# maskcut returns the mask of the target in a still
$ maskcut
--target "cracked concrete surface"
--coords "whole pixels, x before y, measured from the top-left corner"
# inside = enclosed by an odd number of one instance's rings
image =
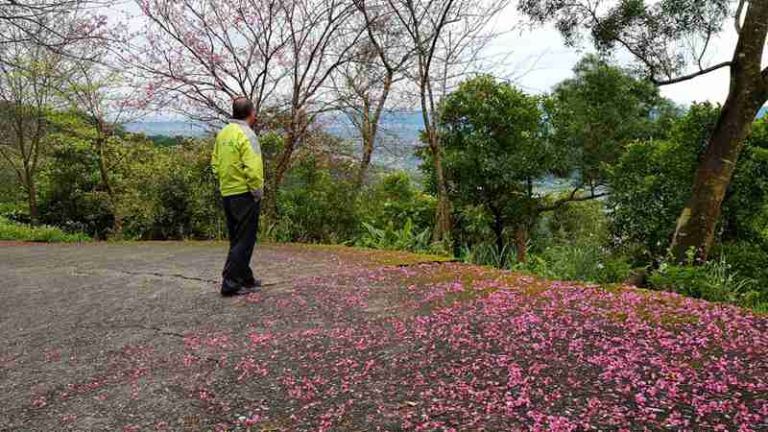
[[[53,430],[59,426],[56,419],[34,425],[25,420],[35,418],[30,397],[42,381],[49,388],[62,389],[84,376],[98,375],[103,367],[102,360],[122,347],[153,345],[170,352],[183,348],[183,336],[188,329],[210,326],[241,330],[251,321],[253,311],[243,303],[219,297],[218,281],[228,245],[222,242],[165,242],[161,243],[99,243],[74,245],[0,244],[0,294],[0,341],[0,430]],[[253,256],[254,270],[274,292],[290,289],[291,283],[302,278],[320,275],[335,268],[339,258],[332,254],[284,245],[260,245]],[[69,356],[68,367],[53,364],[45,359],[52,348],[59,348]],[[92,430],[110,430],[108,419],[115,414],[103,413],[93,419]],[[160,397],[156,402],[161,409],[173,411],[169,401],[174,398]]]

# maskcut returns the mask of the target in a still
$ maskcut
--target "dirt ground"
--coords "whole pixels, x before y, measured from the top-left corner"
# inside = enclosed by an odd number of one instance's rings
[[[540,283],[532,278],[451,263],[435,264],[435,257],[292,245],[260,245],[254,255],[254,269],[266,284],[261,293],[244,298],[221,298],[216,286],[226,250],[225,243],[101,243],[70,245],[0,244],[0,431],[309,430],[617,430],[634,423],[638,429],[709,430],[721,425],[728,430],[768,430],[768,361],[768,320],[731,307],[714,307],[674,296],[656,297],[632,289],[608,291],[588,286]]]

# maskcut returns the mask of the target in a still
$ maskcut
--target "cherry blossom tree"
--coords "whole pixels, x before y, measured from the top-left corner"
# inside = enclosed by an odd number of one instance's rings
[[[71,54],[69,48],[83,41],[94,39],[102,39],[106,37],[103,31],[107,18],[97,10],[108,2],[100,0],[27,0],[23,1],[9,0],[1,0],[0,5],[0,47],[16,43],[24,43],[41,46],[63,55]]]
[[[350,27],[348,21],[355,9],[353,4],[340,0],[238,0],[232,1],[210,0],[140,0],[139,4],[149,24],[144,44],[132,53],[139,75],[148,81],[145,97],[162,101],[192,118],[213,124],[229,118],[232,98],[243,95],[253,100],[260,121],[256,130],[271,122],[268,116],[283,120],[284,143],[281,152],[269,162],[272,174],[268,182],[265,207],[267,215],[277,212],[275,194],[291,162],[293,154],[319,113],[326,111],[333,104],[326,85],[332,73],[349,59],[351,50],[359,37],[339,37],[343,34],[361,35],[364,29]]]
[[[147,81],[145,96],[181,111],[190,118],[211,123],[229,118],[232,98],[244,96],[252,99],[258,114],[287,75],[284,53],[289,36],[285,26],[283,5],[281,0],[240,0],[230,1],[208,0],[136,0],[149,23],[141,44],[135,44],[130,56],[139,76]]]
[[[282,151],[274,163],[274,169],[268,183],[269,192],[266,202],[266,214],[277,214],[275,195],[290,165],[294,152],[306,136],[310,126],[316,121],[319,115],[335,109],[335,96],[329,85],[332,74],[340,67],[353,59],[353,51],[365,29],[354,26],[351,19],[355,11],[354,4],[344,0],[288,0],[283,3],[283,9],[289,36],[284,61],[287,65],[289,90],[281,106],[285,106],[288,119]]]

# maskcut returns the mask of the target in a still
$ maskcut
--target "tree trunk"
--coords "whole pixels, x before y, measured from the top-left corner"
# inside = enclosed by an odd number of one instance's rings
[[[120,238],[122,234],[123,223],[118,206],[118,201],[108,171],[104,149],[104,145],[107,138],[100,136],[96,140],[100,178],[106,192],[109,198],[112,211],[113,220],[112,233],[114,237]]]
[[[374,143],[375,135],[366,131],[362,135],[363,147],[363,151],[355,182],[356,188],[354,189],[358,192],[363,185],[368,168],[372,159],[372,155],[374,148]],[[367,129],[368,125],[363,127]]]
[[[721,205],[730,182],[738,159],[743,148],[743,143],[759,110],[768,98],[768,70],[761,71],[762,53],[768,30],[768,1],[750,2],[731,66],[730,91],[717,123],[696,171],[691,195],[678,220],[671,246],[671,254],[680,263],[687,261],[688,252],[693,249],[697,263],[706,260],[713,242],[716,228],[721,212]]]
[[[433,147],[433,157],[435,169],[438,195],[438,199],[436,215],[436,221],[433,234],[433,241],[439,242],[447,239],[451,229],[451,204],[449,199],[447,185],[442,165],[442,156],[440,150]]]
[[[503,235],[504,227],[503,220],[501,216],[501,212],[497,209],[491,205],[490,209],[492,214],[494,218],[493,229],[495,237],[496,243],[496,247],[500,257],[499,262],[499,267],[502,268],[504,267],[506,261],[505,244]]]
[[[33,225],[37,225],[39,221],[39,213],[37,199],[37,195],[36,186],[35,182],[34,177],[31,172],[26,172],[26,186],[30,218]]]
[[[527,247],[528,233],[526,228],[522,225],[518,225],[515,231],[516,258],[518,263],[523,263],[527,262]]]
[[[271,178],[265,180],[265,187],[262,210],[266,219],[274,221],[277,217],[278,213],[277,199],[280,186],[290,166],[292,157],[298,141],[303,134],[303,129],[299,132],[299,125],[298,121],[294,119],[286,135],[284,147],[276,162]]]

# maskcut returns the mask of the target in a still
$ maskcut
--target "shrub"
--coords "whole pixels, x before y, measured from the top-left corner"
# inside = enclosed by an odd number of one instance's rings
[[[37,226],[12,222],[4,217],[0,217],[0,240],[40,242],[80,242],[89,241],[90,237],[82,233],[67,233],[58,228],[45,225]]]
[[[416,252],[428,252],[432,251],[430,242],[431,236],[431,229],[427,229],[416,231],[411,220],[407,219],[402,229],[396,229],[391,221],[384,229],[374,227],[368,223],[362,222],[366,232],[360,236],[355,244],[358,246],[379,249],[405,250]]]
[[[358,204],[362,221],[374,227],[385,227],[391,222],[396,229],[402,229],[407,221],[411,223],[415,231],[421,231],[431,227],[434,220],[436,202],[435,198],[421,191],[414,183],[409,174],[403,171],[396,171],[385,175],[376,183],[361,192]]]
[[[551,279],[575,280],[599,283],[607,283],[622,282],[626,280],[632,270],[631,266],[624,257],[612,255],[608,250],[600,246],[592,244],[573,244],[547,247],[541,254],[533,255],[528,263],[516,266],[518,269],[527,270]]]
[[[662,264],[660,268],[650,276],[649,280],[652,286],[658,289],[677,292],[687,296],[718,302],[724,302],[740,304],[746,306],[755,307],[767,301],[764,295],[758,291],[758,284],[754,279],[743,277],[726,262],[724,255],[719,258],[699,266]]]
[[[536,237],[540,239],[537,243],[546,244],[547,240],[553,244],[580,244],[603,245],[607,243],[610,237],[609,223],[604,202],[599,200],[594,201],[574,202],[561,207],[543,216]]]
[[[341,243],[355,238],[360,228],[360,222],[355,205],[355,195],[350,177],[331,168],[322,165],[313,157],[305,157],[297,162],[289,172],[283,186],[278,195],[279,218],[270,229],[276,240],[283,241]]]
[[[506,264],[510,264],[510,260],[508,259],[509,253],[513,248],[507,245],[500,252],[494,243],[482,242],[484,243],[478,243],[472,246],[464,245],[460,248],[460,256],[463,262],[471,264],[482,265],[487,265],[499,268]]]
[[[40,213],[42,222],[59,227],[69,232],[84,232],[96,238],[105,238],[112,226],[114,220],[108,196],[100,185],[97,156],[88,142],[63,138],[56,141],[49,158],[41,173]]]

